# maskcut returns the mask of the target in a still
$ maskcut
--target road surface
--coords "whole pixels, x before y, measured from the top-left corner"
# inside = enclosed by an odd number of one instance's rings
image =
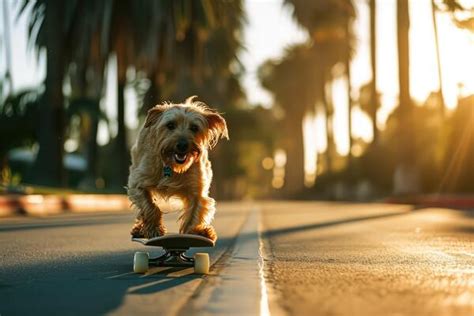
[[[139,244],[130,242],[129,232],[134,214],[128,211],[112,213],[68,214],[43,218],[24,218],[0,219],[0,315],[62,314],[83,315],[109,314],[114,315],[144,314],[165,315],[375,315],[474,315],[474,212],[445,209],[415,209],[410,206],[375,204],[354,204],[311,202],[257,202],[253,203],[219,203],[215,224],[219,237],[217,246],[209,250],[212,260],[212,268],[208,276],[193,275],[192,269],[153,268],[145,276],[132,273],[133,252],[146,249]],[[170,231],[176,230],[176,212],[165,216]],[[160,252],[152,247],[151,252]]]

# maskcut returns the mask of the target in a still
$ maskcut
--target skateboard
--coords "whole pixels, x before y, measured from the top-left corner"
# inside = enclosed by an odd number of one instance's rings
[[[214,247],[215,243],[212,240],[202,236],[189,234],[169,234],[149,239],[143,238],[132,238],[132,241],[141,243],[146,246],[151,246],[162,247],[165,253],[158,257],[150,258],[149,252],[136,252],[134,256],[134,263],[133,268],[135,273],[144,273],[148,271],[149,266],[168,267],[194,267],[194,273],[207,274],[209,271],[210,262],[208,253],[197,253],[191,258],[184,253],[191,248],[200,247]]]

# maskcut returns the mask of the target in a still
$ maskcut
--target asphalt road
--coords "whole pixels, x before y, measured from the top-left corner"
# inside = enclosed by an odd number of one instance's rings
[[[219,238],[216,248],[209,249],[213,266],[208,276],[193,275],[192,269],[153,268],[145,276],[132,273],[133,252],[146,249],[139,244],[130,242],[128,233],[133,220],[133,213],[69,214],[44,218],[24,218],[0,219],[0,315],[61,314],[99,314],[128,315],[134,313],[164,315],[254,315],[258,314],[329,315],[474,315],[474,212],[443,209],[415,209],[411,207],[379,204],[352,204],[300,202],[268,202],[263,203],[219,203],[215,223]],[[171,231],[176,230],[176,213],[165,216]]]
[[[273,203],[262,206],[264,226],[267,237],[267,265],[269,282],[275,290],[272,306],[280,307],[283,312],[294,315],[474,315],[474,212],[464,212],[445,209],[421,209],[415,210],[411,207],[387,205],[307,203],[293,203],[290,208],[286,205]]]

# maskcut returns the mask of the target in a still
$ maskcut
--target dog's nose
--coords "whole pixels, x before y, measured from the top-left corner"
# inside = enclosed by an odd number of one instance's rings
[[[176,147],[177,151],[181,153],[183,153],[187,152],[189,145],[186,139],[180,139],[177,144]]]

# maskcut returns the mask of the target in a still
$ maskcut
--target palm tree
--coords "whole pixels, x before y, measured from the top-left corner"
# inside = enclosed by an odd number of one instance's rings
[[[370,48],[371,68],[372,78],[370,84],[370,109],[369,114],[371,118],[372,123],[373,139],[373,143],[377,144],[378,139],[377,116],[377,112],[379,105],[377,90],[377,76],[376,49],[377,45],[376,36],[376,0],[369,0],[370,20]]]
[[[284,1],[294,7],[293,14],[298,23],[306,29],[314,46],[314,49],[320,53],[320,64],[319,71],[321,76],[324,80],[320,82],[321,100],[324,106],[326,115],[326,133],[327,137],[326,164],[326,171],[331,173],[332,167],[332,160],[331,156],[335,146],[331,124],[333,117],[333,109],[330,95],[327,95],[325,86],[332,81],[331,69],[338,63],[344,63],[348,85],[347,91],[349,103],[349,124],[350,126],[352,103],[350,77],[350,61],[354,45],[354,38],[352,22],[355,17],[355,9],[351,0],[327,0],[317,1],[289,0]],[[349,139],[352,140],[351,133],[351,129],[349,129]]]
[[[318,69],[321,65],[316,61],[320,60],[319,56],[314,48],[305,44],[301,44],[290,47],[281,61],[271,60],[267,61],[259,70],[259,77],[262,85],[274,95],[276,104],[283,108],[285,115],[282,128],[284,132],[283,146],[286,152],[287,158],[287,162],[285,168],[285,183],[284,188],[287,195],[291,196],[298,192],[303,188],[304,182],[304,153],[303,130],[302,124],[305,116],[309,113],[314,113],[316,101],[324,99],[324,80]]]
[[[63,77],[68,65],[74,65],[76,71],[70,75],[76,77],[78,97],[83,98],[88,86],[95,84],[101,86],[102,80],[92,83],[86,81],[86,74],[92,71],[102,79],[104,66],[111,55],[117,56],[118,90],[118,132],[115,142],[117,162],[117,183],[121,186],[125,183],[128,169],[127,136],[125,124],[125,109],[124,92],[127,82],[126,73],[129,66],[144,69],[153,82],[153,86],[158,92],[164,73],[169,81],[175,81],[169,74],[177,73],[191,74],[192,81],[196,80],[204,60],[202,54],[204,45],[209,35],[216,26],[227,27],[222,21],[231,20],[241,12],[241,1],[211,3],[205,0],[197,1],[178,0],[174,1],[84,1],[68,1],[62,4],[64,23],[58,22],[60,27],[55,27],[62,37],[53,44],[63,49],[65,58],[60,64],[62,74],[54,84],[57,91],[61,91]],[[43,24],[47,19],[50,1],[46,0],[38,0],[34,2],[30,23],[30,39],[39,47],[46,47],[45,38],[50,36]],[[30,3],[25,0],[22,10]],[[54,132],[63,135],[63,130]],[[47,87],[53,84],[47,80]],[[98,125],[95,119],[94,126]]]
[[[126,137],[121,136],[125,130],[120,128],[123,110],[123,89],[126,83],[125,72],[128,65],[134,65],[137,69],[145,71],[151,82],[151,87],[145,95],[142,112],[159,101],[158,92],[161,98],[168,96],[170,99],[181,100],[201,90],[205,91],[210,88],[202,89],[205,80],[214,79],[221,85],[224,81],[221,72],[228,72],[230,62],[235,60],[235,55],[240,46],[240,39],[235,38],[242,25],[243,12],[241,1],[227,1],[211,2],[203,0],[197,1],[180,0],[178,1],[130,1],[128,8],[123,4],[117,6],[118,16],[129,15],[131,20],[124,23],[123,18],[116,21],[112,16],[112,24],[121,23],[117,27],[116,42],[110,42],[118,58],[119,104],[119,119],[118,148],[124,148]],[[124,45],[126,38],[135,39]],[[132,30],[132,36],[127,36],[126,32]],[[144,18],[142,12],[146,12],[148,16]],[[214,58],[208,58],[212,53]],[[208,48],[213,45],[213,50]]]
[[[349,151],[348,155],[349,157],[349,166],[352,162],[352,147],[353,143],[352,132],[352,115],[353,101],[351,93],[352,92],[351,77],[351,68],[352,52],[354,45],[350,42],[354,39],[354,35],[352,33],[352,28],[353,16],[348,16],[346,23],[345,32],[345,41],[346,45],[345,50],[345,61],[344,59],[346,77],[347,85],[348,113],[348,129]]]
[[[443,119],[445,115],[445,107],[443,87],[442,72],[440,55],[439,40],[437,24],[436,13],[436,5],[434,1],[435,0],[431,0],[432,21],[433,25],[435,43],[436,51],[436,55],[438,74],[439,91],[440,101],[440,109],[441,119]]]
[[[415,165],[415,151],[413,105],[411,98],[410,91],[409,60],[409,27],[410,23],[409,16],[408,0],[397,0],[397,22],[398,28],[397,35],[398,49],[399,87],[399,136],[400,134],[399,164],[395,172],[394,183],[394,189],[396,193],[416,193],[419,189],[418,172]]]
[[[456,25],[460,28],[465,29],[471,32],[474,32],[474,11],[471,3],[471,7],[467,7],[467,0],[465,3],[460,0],[443,0],[444,9],[452,14],[452,18]],[[460,17],[455,14],[460,11],[462,14]]]
[[[80,1],[75,8],[75,14],[66,42],[68,66],[67,75],[70,79],[72,91],[68,101],[68,112],[79,115],[81,122],[81,140],[79,151],[83,153],[87,161],[87,168],[86,173],[79,185],[81,189],[96,189],[96,180],[99,176],[99,150],[97,142],[98,126],[101,119],[107,121],[105,116],[100,108],[100,102],[104,92],[105,77],[104,72],[109,53],[105,39],[108,32],[108,28],[105,22],[111,11],[111,1]]]
[[[38,48],[46,47],[47,70],[46,68],[45,91],[39,116],[38,138],[40,146],[34,168],[32,181],[51,185],[60,185],[65,183],[65,175],[62,164],[63,154],[64,130],[65,126],[62,87],[65,65],[64,54],[65,30],[69,16],[67,14],[71,4],[60,0],[44,0],[35,2],[33,5],[29,28],[30,41],[34,43]],[[25,1],[20,10],[20,15],[30,3]],[[38,30],[36,37],[34,31]]]
[[[64,184],[64,175],[62,164],[64,133],[66,125],[64,111],[64,98],[62,94],[63,78],[70,75],[72,81],[76,99],[83,99],[89,86],[101,87],[103,66],[107,55],[99,49],[100,42],[97,37],[100,29],[102,16],[100,14],[107,2],[79,1],[70,1],[38,0],[33,2],[29,24],[29,41],[39,49],[45,47],[48,55],[48,60],[54,60],[54,63],[47,63],[48,67],[46,75],[46,91],[55,91],[55,102],[47,101],[43,104],[44,116],[39,123],[49,127],[52,120],[58,128],[39,128],[39,135],[40,148],[35,165],[36,174],[35,178],[36,182],[56,184]],[[100,87],[94,96],[96,108],[91,110],[97,112],[101,92]],[[85,74],[91,70],[95,72],[93,83],[88,83]],[[30,2],[24,1],[20,10],[20,14],[24,13]],[[58,114],[51,114],[49,108],[53,104]],[[52,145],[48,145],[48,143],[54,144],[55,150],[51,150]],[[48,22],[48,16],[52,16],[52,22]],[[71,64],[76,70],[71,72]],[[48,28],[48,23],[53,25]],[[90,160],[96,160],[93,156]],[[57,16],[61,17],[57,21]],[[95,137],[91,136],[95,141]]]
[[[162,91],[167,90],[170,95],[163,94],[163,97],[180,100],[192,94],[196,94],[210,105],[225,113],[229,126],[232,126],[233,115],[240,117],[242,112],[237,110],[244,100],[245,96],[239,81],[239,77],[244,70],[238,61],[237,54],[242,47],[241,29],[245,18],[242,6],[242,1],[214,1],[208,9],[207,16],[212,16],[212,22],[206,28],[200,27],[191,34],[202,34],[196,39],[190,36],[185,38],[184,42],[192,40],[198,48],[194,53],[185,59],[193,60],[191,64],[184,69],[185,62],[176,60],[176,66],[181,69],[177,76],[179,84],[175,84],[172,89],[162,86]],[[232,198],[238,190],[234,190],[238,177],[242,175],[241,161],[235,158],[239,153],[239,147],[226,143],[211,151],[211,158],[213,162],[214,177],[217,182],[223,184],[213,188],[213,194],[221,198]],[[239,135],[230,134],[234,144],[239,141]],[[239,122],[240,126],[245,122]]]
[[[73,1],[61,2],[61,6],[56,6],[56,2],[47,0],[36,0],[32,6],[29,24],[29,39],[37,48],[46,47],[48,53],[55,52],[62,58],[54,59],[56,63],[48,63],[48,67],[56,67],[58,73],[54,82],[47,79],[54,74],[47,68],[46,90],[53,89],[61,100],[56,103],[59,111],[64,112],[64,103],[62,92],[63,78],[68,75],[71,79],[73,94],[70,102],[73,108],[77,108],[79,103],[88,108],[87,113],[92,121],[91,132],[88,138],[87,154],[88,166],[88,176],[95,178],[97,174],[97,146],[96,141],[100,97],[102,96],[103,71],[109,53],[104,45],[104,37],[106,29],[107,14],[110,10],[111,1]],[[44,157],[44,151],[50,152],[44,140],[42,141],[40,135],[40,149],[36,163],[36,170],[47,170],[51,168],[62,170],[62,163],[51,164],[52,160]],[[50,130],[48,138],[53,142],[61,141],[56,146],[61,147],[61,156],[65,129],[64,114],[58,115],[62,121],[60,130]],[[54,32],[50,34],[50,29],[46,27],[49,11],[53,14],[58,10],[63,20],[55,21]],[[47,171],[49,173],[41,173],[36,177],[38,182],[46,183],[56,173]],[[55,33],[59,33],[56,39],[49,42],[45,41]],[[20,14],[24,11],[29,4],[26,0],[21,7]],[[49,113],[44,113],[45,117],[41,122],[51,119]],[[42,127],[39,134],[47,134]],[[47,107],[52,102],[47,102],[43,107]]]
[[[408,5],[408,0],[397,0],[397,20],[398,30],[397,35],[399,62],[398,61],[399,77],[400,110],[403,114],[401,116],[408,119],[413,106],[410,93],[409,59],[409,29],[410,23]]]
[[[351,22],[355,14],[352,2],[347,0],[321,1],[310,2],[299,0],[287,0],[294,8],[293,14],[297,21],[308,31],[311,40],[309,44],[296,45],[287,50],[286,54],[281,61],[269,60],[259,69],[259,76],[263,86],[274,94],[276,103],[285,109],[286,114],[284,124],[286,139],[284,147],[287,153],[287,160],[285,180],[286,193],[291,195],[302,189],[304,182],[304,154],[302,122],[306,115],[315,112],[317,104],[323,105],[326,115],[326,126],[328,147],[326,153],[326,171],[331,172],[331,154],[334,150],[331,122],[333,113],[331,96],[327,85],[333,80],[332,70],[335,65],[339,63],[345,64],[346,74],[350,82],[350,70],[349,63],[353,38],[351,30]],[[350,95],[350,84],[347,93]]]

